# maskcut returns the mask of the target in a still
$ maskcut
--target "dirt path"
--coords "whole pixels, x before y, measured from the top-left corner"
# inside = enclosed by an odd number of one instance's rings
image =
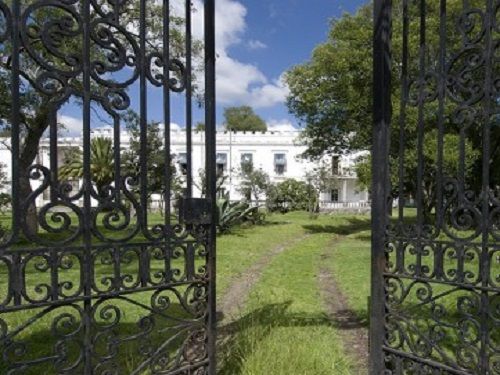
[[[218,309],[219,313],[222,313],[222,318],[225,324],[226,323],[235,319],[244,306],[252,289],[261,277],[263,272],[266,267],[275,257],[304,240],[311,235],[306,234],[288,243],[277,246],[269,252],[264,255],[255,263],[243,273],[231,280],[229,289],[227,290],[222,299],[218,304]]]
[[[318,282],[320,286],[322,297],[326,305],[328,314],[338,331],[346,351],[352,358],[354,370],[356,374],[366,374],[368,366],[368,331],[366,323],[356,315],[354,311],[349,308],[346,296],[342,292],[339,287],[332,272],[324,266],[320,266],[320,270],[318,276]],[[322,260],[327,260],[332,258],[332,249],[343,240],[340,238],[335,240],[322,256]]]

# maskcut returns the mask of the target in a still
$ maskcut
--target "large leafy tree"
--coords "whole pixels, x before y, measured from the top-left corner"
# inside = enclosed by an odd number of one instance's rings
[[[264,120],[254,112],[254,110],[249,106],[241,106],[239,107],[229,107],[224,109],[225,126],[227,130],[238,131],[267,131],[267,126]]]
[[[304,157],[318,159],[327,154],[350,152],[358,150],[369,150],[371,146],[373,91],[372,45],[373,29],[372,3],[361,7],[355,14],[346,14],[332,22],[327,41],[317,46],[313,52],[310,60],[289,70],[285,77],[291,92],[287,102],[290,111],[298,117],[305,126],[301,141],[308,147]],[[404,185],[406,194],[414,196],[416,188],[415,179],[417,169],[416,152],[418,144],[417,127],[419,112],[416,104],[419,91],[417,81],[419,73],[420,17],[418,3],[409,2],[409,27],[408,104],[405,108],[404,144],[406,151],[403,160],[398,160],[400,121],[401,112],[403,23],[401,0],[395,0],[393,6],[393,37],[392,98],[393,112],[390,151],[392,162],[392,181],[396,181],[399,161],[403,162],[406,170]],[[426,83],[425,91],[431,93],[422,114],[426,146],[422,149],[425,164],[424,187],[428,191],[427,198],[432,200],[437,162],[438,99],[432,93],[436,86],[431,77]],[[459,112],[459,105],[448,99],[444,108],[445,126],[443,143],[446,150],[443,170],[445,175],[456,176],[459,156],[460,129],[466,121]],[[448,0],[447,5],[447,59],[460,58],[463,47],[464,30],[472,35],[478,31],[477,23],[463,24],[463,31],[459,30],[464,2],[457,0]],[[439,2],[427,2],[426,17],[426,38],[425,59],[426,73],[431,74],[439,69],[439,35],[440,15]],[[479,121],[464,132],[467,153],[465,159],[467,184],[472,187],[481,182],[481,159],[478,152],[472,151],[483,148]],[[500,163],[500,127],[492,127],[491,166]],[[371,175],[371,167],[365,162],[358,171],[365,176]],[[474,70],[470,82],[477,80],[481,85],[485,78],[480,76],[480,70]],[[494,170],[491,178],[492,186],[499,186],[498,174]],[[370,184],[365,178],[364,185]]]
[[[83,83],[81,74],[74,74],[82,60],[82,27],[72,15],[80,12],[80,3],[71,4],[67,2],[58,6],[34,7],[28,18],[29,25],[20,25],[30,30],[24,30],[23,45],[19,52],[20,95],[19,126],[20,139],[18,164],[19,172],[19,199],[23,203],[32,192],[30,181],[30,168],[38,154],[40,141],[48,129],[51,117],[56,110],[65,105],[71,98],[81,101]],[[120,10],[113,16],[127,30],[128,36],[124,36],[123,31],[102,21],[93,23],[91,57],[93,69],[99,74],[125,69],[127,64],[134,63],[131,58],[122,55],[127,53],[134,54],[130,47],[130,40],[138,38],[139,9],[140,1],[119,2],[114,8],[103,5],[99,11],[92,6],[91,17],[96,22],[103,12]],[[6,41],[0,45],[0,132],[5,136],[11,135],[12,104],[12,47],[6,34]],[[152,56],[161,56],[163,48],[163,11],[161,2],[148,2],[147,11],[147,53]],[[172,15],[170,26],[170,58],[178,58],[185,56],[183,27],[184,21],[182,16]],[[106,106],[123,103],[122,99],[109,97],[109,90],[93,80],[92,87],[94,112],[98,112]],[[26,206],[25,220],[30,232],[36,232],[38,228],[35,201]],[[194,56],[201,52],[201,43],[195,40],[193,48]],[[26,10],[31,1],[21,0],[21,11]],[[174,77],[181,78],[182,72],[178,69],[174,69]],[[46,70],[49,65],[51,71],[59,71],[56,75]],[[45,66],[41,65],[38,61],[45,61]],[[101,99],[111,101],[103,104]]]

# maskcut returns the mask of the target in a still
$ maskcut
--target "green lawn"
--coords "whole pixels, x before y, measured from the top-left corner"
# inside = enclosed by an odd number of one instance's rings
[[[370,221],[368,216],[323,215],[313,218],[301,211],[284,215],[269,215],[265,225],[234,229],[230,234],[218,237],[217,246],[217,298],[221,302],[232,282],[258,261],[278,247],[285,247],[284,251],[278,254],[263,266],[260,278],[249,292],[246,304],[233,320],[221,322],[218,353],[219,359],[219,373],[223,375],[289,375],[356,374],[349,348],[342,345],[336,325],[329,320],[325,304],[321,297],[318,273],[320,267],[330,269],[351,308],[364,323],[368,325],[368,297],[370,289]],[[117,312],[103,303],[97,311],[97,327],[103,332],[94,344],[103,358],[114,350],[108,342],[120,342],[117,366],[120,374],[128,374],[149,356],[144,345],[153,346],[164,341],[176,323],[172,321],[157,324],[147,339],[141,339],[141,333],[150,326],[143,306],[151,304],[152,292],[144,292],[131,297],[129,301],[112,299],[108,302],[121,307],[120,325],[111,325]],[[21,358],[34,358],[50,355],[58,338],[67,334],[68,342],[80,340],[81,332],[71,335],[78,327],[78,305],[48,313],[41,321],[26,327],[18,336],[31,342],[25,353],[20,349],[5,354],[11,359],[21,352]],[[3,318],[10,327],[30,319],[39,309],[8,314]],[[106,276],[113,276],[112,268],[104,263],[98,267],[100,275],[96,275],[95,280],[102,288],[106,286]],[[28,276],[32,283],[49,282],[50,276],[34,268]],[[450,321],[455,324],[456,295],[443,301],[450,314]],[[42,362],[21,373],[29,374],[51,373],[46,364]],[[170,310],[181,321],[187,317],[173,297]],[[64,281],[70,281],[77,287],[77,274],[70,270],[66,272]],[[6,290],[6,273],[0,268],[0,294]],[[457,343],[456,334],[445,341],[450,354]],[[123,266],[134,275],[134,253],[129,256],[131,263]],[[77,359],[69,355],[66,363],[58,363],[61,368]],[[66,314],[53,327],[54,318],[62,313]],[[0,362],[0,373],[5,373],[5,366],[1,357]],[[183,268],[182,260],[176,259],[173,265]],[[407,308],[417,301],[409,297]],[[174,339],[173,344],[178,344],[185,336]],[[127,282],[132,286],[135,280],[132,276]],[[326,252],[330,252],[331,257],[321,257]],[[162,268],[162,261],[158,259],[158,269]],[[30,291],[43,294],[43,289]],[[427,315],[422,314],[422,325]],[[455,261],[451,258],[445,262]]]
[[[351,224],[346,217],[327,216],[311,219],[306,213],[292,213],[285,215],[270,215],[265,225],[248,228],[237,228],[230,234],[218,237],[218,300],[222,298],[230,283],[260,258],[277,247],[296,243],[273,260],[263,272],[262,278],[251,292],[247,305],[241,313],[241,318],[231,324],[236,329],[219,349],[221,374],[314,374],[349,373],[349,359],[335,333],[335,329],[327,318],[324,305],[320,297],[316,276],[321,254],[327,246],[331,246],[331,240],[343,233],[331,233],[331,227],[343,231],[349,230]],[[120,343],[119,359],[116,364],[122,373],[126,374],[136,367],[145,358],[144,354],[138,355],[144,342],[140,341],[141,324],[149,324],[139,319],[147,316],[142,305],[149,305],[152,295],[151,291],[132,296],[129,301],[111,299],[97,310],[98,324],[103,333],[94,344],[103,358],[114,350],[108,346],[110,336]],[[63,335],[68,335],[70,352],[66,363],[58,363],[61,369],[75,361],[77,351],[76,342],[81,339],[82,332],[78,330],[78,303],[74,306],[47,313],[42,319],[24,329],[17,338],[31,342],[19,359],[34,359],[51,355],[55,342]],[[44,263],[42,258],[33,261],[27,277],[31,284],[50,283],[50,273],[37,270]],[[41,308],[8,314],[3,317],[11,328],[29,320],[36,313],[41,313]],[[171,321],[155,325],[158,332],[152,332],[149,338],[151,344],[159,343],[175,324]],[[107,281],[104,277],[113,275],[112,267],[105,263],[97,267],[100,275],[95,275],[96,284],[105,289]],[[73,284],[68,290],[68,294],[77,289],[79,282],[77,272],[70,269],[63,274],[63,279]],[[50,373],[51,361],[27,367],[23,373],[32,374],[43,372]],[[125,268],[134,276],[136,259],[133,252],[128,255],[131,261]],[[111,303],[121,308],[120,325],[112,326],[117,310],[110,308]],[[5,292],[7,275],[3,270],[0,281],[0,290]],[[174,305],[173,310],[178,319],[186,319],[182,310]],[[43,295],[44,291],[31,288],[30,293]],[[54,328],[54,319],[62,313],[63,317]],[[0,358],[0,373],[5,372],[5,366]],[[16,356],[14,352],[7,357],[14,361]],[[136,281],[133,276],[128,282],[132,285]],[[104,255],[104,259],[112,257],[110,253]]]

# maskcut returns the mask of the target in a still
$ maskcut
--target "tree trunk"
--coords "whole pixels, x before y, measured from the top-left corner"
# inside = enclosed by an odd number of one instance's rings
[[[38,226],[37,209],[34,199],[27,207],[25,210],[20,212],[21,217],[22,215],[21,221],[24,221],[26,230],[31,234],[36,234],[38,231]],[[19,194],[20,204],[22,208],[26,203],[27,205],[27,200],[32,191],[28,174],[26,173],[27,171],[22,170],[19,180]]]
[[[26,135],[21,142],[19,160],[19,202],[21,206],[27,204],[27,200],[32,191],[30,182],[29,169],[33,164],[38,154],[40,141],[49,124],[48,118],[49,112],[48,105],[41,105],[39,110],[33,118],[27,130]],[[34,199],[26,208],[25,212],[20,212],[26,224],[26,228],[30,234],[37,234],[39,225],[37,215],[37,207]]]

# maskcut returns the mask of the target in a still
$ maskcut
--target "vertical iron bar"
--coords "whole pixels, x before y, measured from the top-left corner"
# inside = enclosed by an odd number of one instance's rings
[[[114,142],[114,147],[113,151],[114,155],[114,180],[116,196],[115,197],[117,205],[120,203],[121,179],[121,126],[120,119],[119,115],[113,115],[114,133],[113,132],[114,137],[113,144]]]
[[[372,190],[373,194],[372,209],[372,248],[371,289],[370,330],[370,374],[377,375],[381,374],[385,366],[383,348],[385,336],[385,305],[384,272],[386,265],[386,231],[388,220],[388,150],[392,108],[391,107],[391,20],[392,0],[374,0],[374,31],[373,58],[374,80],[374,117],[372,163],[373,179]]]
[[[140,206],[140,219],[143,233],[147,234],[148,230],[147,189],[148,189],[147,180],[148,182],[147,173],[148,164],[147,157],[147,149],[148,145],[147,138],[147,92],[146,69],[146,0],[140,0],[139,30],[140,48],[139,57],[140,79],[139,85],[140,89]]]
[[[82,116],[83,120],[83,171],[84,197],[83,228],[84,255],[83,259],[84,263],[83,267],[84,271],[83,279],[84,283],[84,339],[84,375],[90,375],[92,372],[92,351],[91,324],[92,320],[91,277],[92,273],[91,238],[91,193],[92,185],[90,149],[91,144],[90,133],[91,109],[91,104],[90,51],[90,43],[91,34],[90,25],[91,21],[90,0],[83,0],[82,4],[83,32],[83,64],[82,68],[83,76],[83,112]]]
[[[489,294],[486,290],[489,285],[490,260],[489,253],[490,209],[490,163],[491,131],[492,121],[491,117],[492,109],[492,100],[498,100],[494,97],[493,86],[495,83],[493,68],[493,61],[495,57],[496,45],[493,35],[493,31],[497,14],[494,8],[493,0],[487,0],[486,10],[484,19],[485,25],[485,73],[483,107],[482,134],[483,141],[482,154],[482,224],[482,236],[481,257],[480,261],[481,267],[481,283],[484,289],[481,293],[480,325],[481,329],[481,338],[480,361],[479,368],[481,373],[486,374],[490,372],[488,347],[490,340],[491,324]]]
[[[58,179],[58,151],[57,147],[58,145],[57,122],[57,114],[56,110],[54,106],[50,108],[49,120],[50,156],[50,199],[52,203],[57,199]]]
[[[186,161],[187,165],[186,194],[190,199],[192,196],[192,187],[193,183],[192,168],[192,25],[191,4],[191,0],[185,0],[185,13],[186,31],[185,38],[186,60],[186,128],[186,149],[187,159]]]
[[[20,215],[26,215],[19,212],[19,176],[19,157],[20,115],[21,108],[20,105],[20,79],[19,75],[20,63],[19,55],[20,51],[20,36],[19,32],[20,12],[20,0],[12,0],[12,49],[11,72],[11,98],[12,102],[11,123],[11,156],[12,166],[11,170],[12,176],[12,234],[13,240],[17,239],[20,221]]]
[[[20,79],[19,74],[20,62],[19,58],[20,48],[19,31],[20,9],[20,0],[12,0],[12,50],[11,73],[11,95],[12,105],[11,120],[12,124],[11,135],[12,184],[12,240],[17,240],[19,231],[20,215],[26,215],[19,212],[19,158],[20,113],[21,109],[20,104]],[[21,255],[14,253],[12,256],[12,276],[13,301],[16,306],[20,305],[22,301],[23,278],[21,270]]]
[[[163,20],[162,41],[163,53],[162,57],[163,61],[163,84],[162,88],[163,92],[164,141],[164,158],[165,162],[164,181],[164,216],[165,214],[164,222],[165,228],[164,232],[165,238],[165,245],[163,249],[165,274],[165,283],[171,282],[172,275],[171,266],[172,245],[171,234],[171,195],[172,173],[171,166],[172,162],[171,157],[170,139],[171,121],[170,98],[170,0],[163,0],[163,7],[162,12]]]
[[[164,210],[165,214],[166,235],[168,236],[171,219],[171,169],[170,130],[171,117],[170,104],[170,89],[169,85],[170,79],[170,71],[169,67],[170,63],[170,0],[163,0],[163,41],[162,39],[163,49],[163,104],[164,130],[164,156],[165,162],[164,181],[165,187],[164,198],[165,206]]]
[[[406,108],[408,101],[408,33],[409,25],[408,4],[408,0],[403,0],[403,27],[402,64],[401,83],[402,87],[401,92],[400,108],[399,131],[399,178],[398,194],[399,224],[400,230],[403,230],[404,222],[404,212],[405,200],[404,191],[405,153],[406,133],[405,129],[406,123]]]
[[[447,0],[440,0],[440,7],[439,50],[439,71],[438,94],[438,125],[437,162],[436,181],[437,185],[436,192],[436,224],[438,231],[441,230],[443,222],[443,178],[444,132],[446,91],[446,56],[447,36],[446,32],[447,10]]]
[[[204,7],[205,60],[205,118],[206,168],[207,198],[210,200],[211,212],[216,212],[216,177],[215,170],[216,144],[215,133],[216,121],[215,102],[216,98],[215,77],[215,0],[205,0]],[[216,233],[215,220],[212,220],[209,232],[207,258],[207,265],[209,281],[208,306],[209,306],[208,317],[208,335],[209,375],[216,375],[216,261]]]
[[[424,157],[423,153],[424,139],[425,115],[424,111],[425,103],[425,75],[426,35],[426,0],[420,0],[420,35],[419,56],[418,99],[417,142],[417,189],[416,193],[417,217],[417,233],[420,241],[420,239],[424,222],[424,208],[423,185],[424,163]],[[419,247],[421,243],[417,243],[417,247]]]

